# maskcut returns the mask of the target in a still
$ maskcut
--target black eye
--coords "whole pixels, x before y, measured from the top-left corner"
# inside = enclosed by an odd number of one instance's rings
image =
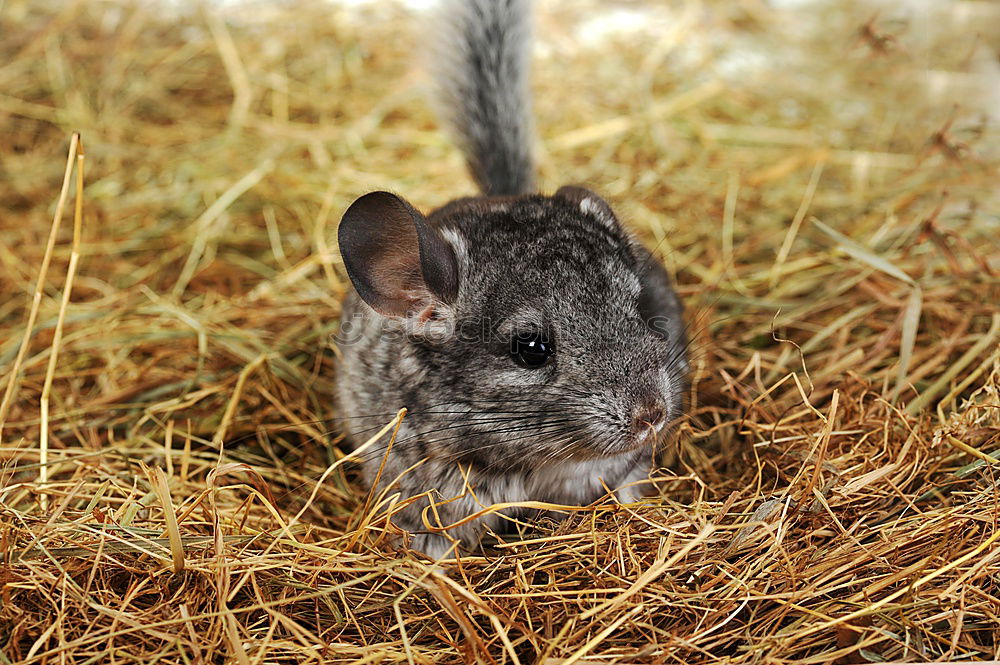
[[[555,345],[542,334],[535,332],[517,333],[512,339],[510,347],[510,354],[515,363],[524,368],[531,369],[539,368],[545,364],[555,351]]]

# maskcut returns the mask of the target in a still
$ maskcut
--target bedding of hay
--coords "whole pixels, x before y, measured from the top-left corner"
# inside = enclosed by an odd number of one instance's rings
[[[446,577],[417,555],[392,552],[386,502],[366,496],[342,451],[331,396],[338,301],[347,287],[333,235],[339,215],[356,195],[390,187],[426,209],[473,190],[461,160],[423,102],[416,14],[392,3],[286,2],[192,6],[184,2],[4,0],[0,19],[0,663],[708,663],[830,663],[1000,659],[999,459],[1000,455],[1000,86],[996,75],[1000,4],[986,1],[923,3],[700,1],[673,3],[544,2],[539,10],[535,87],[543,187],[583,181],[604,193],[676,276],[689,308],[695,361],[690,416],[652,481],[657,495],[636,506],[603,501],[506,543],[488,556],[464,556]]]

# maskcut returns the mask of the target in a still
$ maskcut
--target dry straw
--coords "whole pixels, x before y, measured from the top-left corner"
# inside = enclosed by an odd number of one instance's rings
[[[673,3],[540,2],[535,85],[543,185],[585,182],[605,193],[674,275],[689,306],[694,359],[689,415],[650,481],[653,497],[634,506],[605,501],[569,512],[565,522],[528,525],[484,555],[464,555],[442,575],[436,564],[391,548],[398,497],[366,494],[341,443],[331,397],[338,304],[347,284],[331,238],[340,211],[369,188],[391,188],[427,208],[472,191],[458,154],[437,129],[421,97],[422,78],[412,67],[418,17],[391,3],[262,2],[254,9],[116,0],[73,2],[6,0],[0,9],[0,429],[0,663],[715,663],[849,663],[1000,660],[1000,461],[1000,215],[997,59],[1000,12],[994,2],[956,2],[910,12],[903,5],[691,2]],[[406,417],[386,413],[386,437]],[[73,231],[62,224],[73,199]]]

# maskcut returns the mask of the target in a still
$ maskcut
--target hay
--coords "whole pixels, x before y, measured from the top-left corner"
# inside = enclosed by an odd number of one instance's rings
[[[995,68],[998,4],[961,1],[915,12],[857,3],[769,9],[762,3],[687,3],[629,33],[609,30],[636,13],[631,3],[595,20],[596,3],[543,4],[536,82],[544,186],[586,181],[606,194],[676,275],[690,309],[696,361],[690,418],[653,481],[659,496],[631,507],[606,501],[502,545],[488,557],[463,557],[448,578],[421,559],[386,548],[387,505],[365,495],[338,447],[336,415],[330,413],[334,329],[345,282],[331,234],[341,210],[366,189],[391,187],[426,208],[472,191],[459,158],[426,111],[410,61],[417,46],[414,16],[395,5],[274,4],[251,12],[111,0],[66,3],[7,0],[0,11],[0,123],[0,355],[5,403],[0,421],[0,662],[689,663],[839,662],[1000,659],[1000,563],[997,468],[1000,448],[1000,220]],[[87,166],[82,200],[63,165],[72,130],[81,131]],[[79,234],[55,210],[64,176],[68,205],[84,204]]]

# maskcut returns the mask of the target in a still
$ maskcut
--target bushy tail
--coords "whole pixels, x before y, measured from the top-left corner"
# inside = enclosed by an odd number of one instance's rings
[[[531,16],[530,0],[443,0],[430,35],[433,59],[432,64],[439,113],[449,126],[464,153],[473,176],[485,195],[508,195],[534,192],[534,170],[531,148],[533,133],[529,83]]]

